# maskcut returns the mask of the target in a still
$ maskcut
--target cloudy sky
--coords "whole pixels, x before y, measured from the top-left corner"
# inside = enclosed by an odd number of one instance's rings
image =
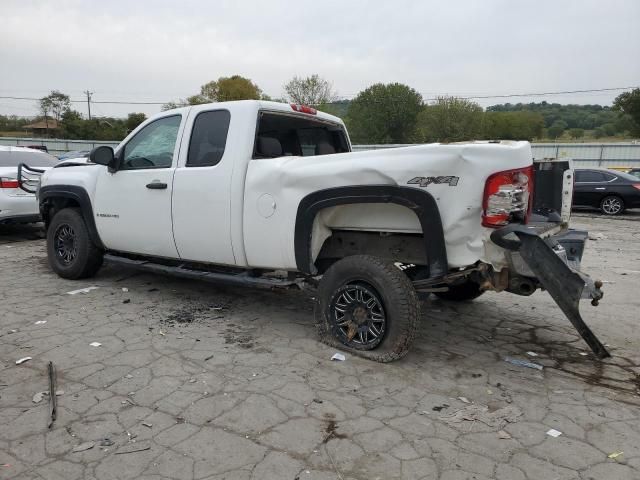
[[[95,101],[168,101],[197,93],[200,85],[218,77],[238,74],[249,77],[271,96],[283,95],[282,85],[293,76],[317,73],[333,82],[338,94],[349,99],[374,82],[401,82],[412,86],[427,99],[439,95],[479,96],[640,86],[640,0],[457,0],[424,1],[307,0],[189,0],[175,1],[129,0],[94,1],[66,0],[1,0],[0,15],[0,97],[42,97],[54,88],[68,94],[75,100],[83,99],[83,90],[91,90]],[[544,98],[548,101],[610,104],[619,91],[562,95]],[[120,116],[132,111],[158,112],[159,106],[93,104],[92,114]],[[36,115],[35,101],[0,98],[0,114]],[[484,106],[508,101],[497,98],[477,100]],[[86,114],[86,104],[74,103],[76,109]],[[543,98],[513,98],[511,102],[539,100]]]

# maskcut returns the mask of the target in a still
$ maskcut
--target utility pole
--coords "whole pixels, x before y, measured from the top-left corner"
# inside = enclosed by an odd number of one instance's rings
[[[87,95],[87,99],[88,115],[88,119],[91,120],[91,107],[90,109],[91,96],[93,92],[91,92],[88,90],[87,89],[84,93]]]

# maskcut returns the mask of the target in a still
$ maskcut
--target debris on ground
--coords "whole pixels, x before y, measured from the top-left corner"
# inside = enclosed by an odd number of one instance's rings
[[[562,432],[555,429],[550,429],[545,433],[548,435],[555,438],[560,437],[558,436],[562,435]]]
[[[49,388],[49,392],[54,392],[54,394],[50,394],[49,396],[50,418],[49,416],[48,428],[51,429],[53,424],[57,417],[57,401],[56,396],[57,388],[56,390],[57,377],[55,368],[53,362],[49,360],[48,366]]]
[[[530,368],[539,370],[543,370],[544,367],[542,365],[531,362],[525,360],[521,360],[509,357],[504,357],[504,361],[513,365],[518,366]]]
[[[131,301],[131,299],[126,299],[121,303],[125,304],[129,304]]]
[[[33,396],[32,401],[34,403],[40,403],[44,397],[49,395],[49,392],[47,391],[41,391],[43,392],[38,392]]]
[[[75,446],[72,451],[73,452],[75,453],[85,451],[91,449],[95,446],[95,442],[91,441],[87,442],[85,442]]]
[[[521,410],[513,405],[509,405],[491,412],[488,406],[475,404],[471,404],[453,413],[439,417],[449,423],[460,423],[464,421],[478,421],[483,423],[488,426],[501,429],[508,423],[515,423],[522,414]]]
[[[614,452],[608,455],[607,457],[610,459],[615,459],[620,456],[624,454],[623,450],[618,452]]]
[[[535,357],[539,356],[538,353],[531,351],[526,351],[527,355],[534,357]]]
[[[151,423],[143,422],[142,421],[142,425],[148,428],[152,428],[153,425]]]
[[[444,409],[448,408],[450,406],[447,404],[443,404],[441,405],[432,407],[432,410],[438,412],[443,410]]]
[[[589,232],[588,235],[588,239],[590,240],[594,240],[594,241],[607,239],[607,237],[603,234],[599,232]]]
[[[56,396],[61,396],[65,394],[64,390],[60,389],[58,390],[56,390],[55,393]]]
[[[74,290],[67,292],[66,293],[70,295],[75,295],[79,293],[87,293],[91,291],[100,288],[96,286],[90,286],[92,287],[88,287],[80,289]]]
[[[213,356],[215,355],[211,355],[207,356],[204,360],[205,361],[207,361],[215,357]]]
[[[124,292],[128,292],[130,290],[126,287],[122,287],[122,291]]]
[[[503,430],[499,430],[501,431],[498,431],[498,437],[501,439],[510,439],[512,438],[510,434],[507,432]]]
[[[340,353],[335,353],[331,358],[332,361],[344,361],[346,360],[346,356]]]
[[[113,453],[117,454],[127,454],[132,453],[149,450],[151,448],[149,443],[139,442],[141,443],[130,443],[123,446]]]
[[[584,356],[588,356],[588,353],[586,352],[579,352],[579,355]]]
[[[38,320],[40,321],[36,321],[35,324],[36,325],[41,325],[47,323],[47,321],[45,320]]]
[[[462,397],[457,397],[460,401],[464,403],[469,404],[472,402],[470,401],[465,397],[460,396]]]
[[[125,378],[129,379],[133,378],[133,375],[129,374],[128,374],[124,376],[126,377]]]
[[[100,342],[94,342],[96,341],[92,342],[89,345],[93,347],[98,347],[102,345]]]
[[[114,445],[114,443],[110,438],[104,437],[106,438],[101,439],[99,445],[99,446],[104,447],[108,447]]]
[[[26,362],[33,359],[31,358],[33,357],[28,356],[30,357],[25,357],[20,359],[15,362],[17,366],[18,365],[19,365]]]

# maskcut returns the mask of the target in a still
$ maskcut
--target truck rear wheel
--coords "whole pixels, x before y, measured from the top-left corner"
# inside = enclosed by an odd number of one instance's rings
[[[315,313],[319,334],[323,342],[366,358],[381,362],[389,362],[405,356],[416,335],[420,314],[420,304],[415,290],[409,278],[391,262],[376,257],[364,255],[357,255],[344,258],[333,264],[326,272],[320,281]]]
[[[103,253],[92,241],[80,210],[76,208],[65,208],[56,213],[52,219],[47,231],[47,250],[49,263],[53,271],[61,277],[69,279],[78,279],[91,277],[95,275],[103,263]]]
[[[477,283],[467,279],[464,283],[449,286],[449,290],[445,292],[435,292],[435,295],[444,300],[453,301],[470,301],[482,295],[484,291],[480,289],[480,285]]]

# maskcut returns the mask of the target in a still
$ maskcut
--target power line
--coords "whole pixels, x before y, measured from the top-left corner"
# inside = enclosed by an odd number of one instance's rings
[[[638,86],[628,86],[626,87],[618,87],[591,89],[544,92],[517,93],[511,94],[484,95],[462,96],[444,94],[441,96],[453,96],[464,99],[482,99],[507,98],[545,96],[573,94],[618,91],[639,88]],[[95,104],[143,105],[162,105],[175,102],[175,100],[163,101],[134,101],[112,100],[91,100],[91,92],[86,91],[82,93],[87,94],[87,99],[77,100],[79,99],[71,99],[70,102],[77,103],[89,102]],[[42,98],[30,97],[5,96],[0,96],[1,99],[38,101]],[[341,99],[347,100],[354,96],[340,96]],[[427,101],[436,101],[437,97],[424,99]]]
[[[135,101],[101,101],[91,100],[91,103],[96,104],[114,104],[137,105],[163,105],[171,101],[157,102]],[[0,99],[23,100],[38,101],[42,98],[31,97],[0,96]],[[85,103],[88,99],[70,99],[70,102],[75,103]],[[94,92],[89,92],[92,94]],[[84,92],[85,94],[88,92]]]

